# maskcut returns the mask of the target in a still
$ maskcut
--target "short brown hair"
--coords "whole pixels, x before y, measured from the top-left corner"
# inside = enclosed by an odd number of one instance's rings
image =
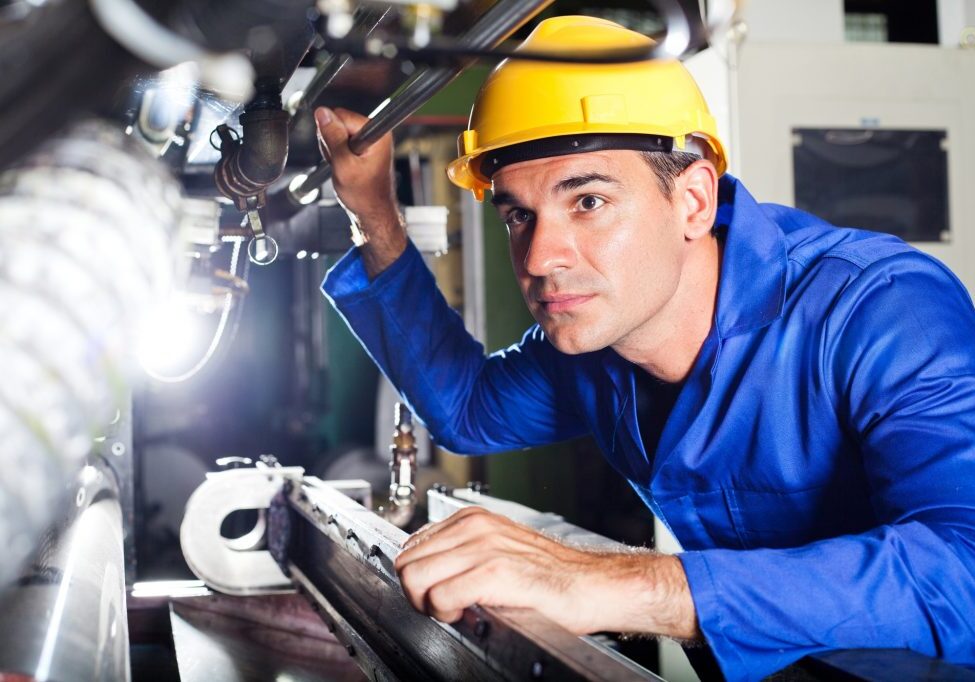
[[[666,152],[657,152],[638,152],[650,167],[656,177],[658,185],[667,200],[671,200],[675,185],[675,179],[687,168],[702,157],[690,153],[678,151]]]

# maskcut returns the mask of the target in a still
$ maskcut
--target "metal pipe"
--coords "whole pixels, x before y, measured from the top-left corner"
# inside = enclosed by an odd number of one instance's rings
[[[333,53],[318,67],[314,76],[305,88],[295,110],[301,111],[309,109],[343,68],[352,60],[351,56],[339,53]],[[360,7],[356,10],[350,34],[365,37],[369,36],[382,22],[390,11],[390,6],[379,8]],[[297,120],[296,116],[292,118],[292,123]]]
[[[358,155],[416,111],[437,92],[448,84],[462,72],[467,65],[424,69],[408,84],[349,141],[350,147]],[[550,4],[552,0],[529,2],[522,0],[498,0],[459,41],[459,45],[465,48],[479,49],[497,46],[515,31]],[[292,197],[298,200],[318,188],[331,177],[332,170],[328,161],[325,160],[309,173],[303,182],[291,191]]]
[[[391,457],[390,465],[391,479],[389,491],[389,507],[385,513],[385,518],[398,527],[403,528],[413,519],[416,507],[416,488],[414,483],[417,469],[416,457],[417,451],[415,438],[413,432],[412,414],[407,406],[401,402],[397,402],[394,407],[394,428],[392,442],[390,447]]]
[[[32,565],[22,575],[16,586],[4,592],[0,601],[0,679],[10,672],[41,680],[130,680],[122,520],[118,486],[112,471],[99,457],[81,470],[68,490],[71,496],[64,516],[50,528]]]

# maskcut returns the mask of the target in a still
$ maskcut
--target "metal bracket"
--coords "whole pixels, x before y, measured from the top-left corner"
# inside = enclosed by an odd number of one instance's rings
[[[286,480],[300,480],[304,473],[301,467],[277,467],[258,469],[238,469],[208,474],[205,482],[195,490],[188,501],[180,532],[181,547],[187,563],[196,576],[218,591],[229,594],[243,595],[292,591],[292,581],[283,574],[275,561],[266,550],[251,549],[258,543],[248,542],[249,549],[242,551],[234,546],[234,541],[222,537],[220,531],[224,519],[234,511],[250,509],[266,510],[275,494],[280,491]]]

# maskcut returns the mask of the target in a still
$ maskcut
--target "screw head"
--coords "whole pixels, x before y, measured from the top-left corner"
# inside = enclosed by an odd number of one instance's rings
[[[531,677],[534,679],[539,679],[543,676],[544,672],[544,664],[540,661],[536,661],[532,663],[531,672]]]

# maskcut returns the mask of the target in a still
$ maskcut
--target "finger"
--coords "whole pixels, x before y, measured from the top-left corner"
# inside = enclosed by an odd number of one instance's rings
[[[350,137],[355,137],[370,120],[369,118],[358,113],[347,109],[337,108],[333,113],[343,122]],[[392,141],[392,132],[388,132],[372,144],[359,152],[358,156],[366,156],[370,154],[370,150],[391,147]]]
[[[398,571],[401,585],[406,596],[413,606],[420,611],[425,611],[426,595],[431,587],[464,572],[489,560],[494,552],[491,548],[482,543],[473,542],[443,553],[428,556],[408,564]]]
[[[428,591],[425,601],[425,612],[432,617],[442,622],[449,623],[457,622],[463,617],[463,610],[482,601],[480,584],[483,580],[485,570],[480,567],[475,567],[435,586]]]
[[[411,539],[397,557],[394,563],[398,569],[413,561],[423,557],[447,551],[478,538],[484,538],[500,533],[509,522],[502,517],[481,511],[480,513],[456,514],[424,532],[421,537]]]
[[[412,534],[403,542],[401,546],[403,550],[407,550],[425,541],[435,534],[448,527],[461,518],[472,512],[484,511],[474,507],[468,507],[460,510],[440,521],[428,523],[423,526]]]
[[[331,111],[337,119],[343,124],[347,132],[350,137],[358,134],[363,127],[371,119],[356,112],[343,108],[337,108]]]
[[[507,568],[505,561],[493,560],[472,568],[439,583],[428,590],[426,597],[426,610],[429,615],[443,622],[452,623],[461,619],[463,610],[476,604],[487,605],[522,606],[526,602],[521,589],[512,584],[516,581]]]
[[[348,152],[348,143],[349,133],[344,124],[331,109],[320,107],[315,110],[315,118],[318,131],[318,137],[324,156],[331,161],[335,156]]]

